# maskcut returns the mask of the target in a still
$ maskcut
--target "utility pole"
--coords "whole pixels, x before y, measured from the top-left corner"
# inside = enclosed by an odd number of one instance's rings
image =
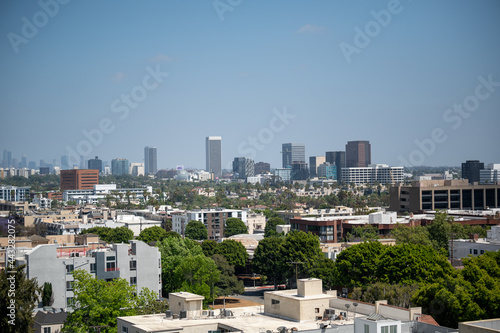
[[[290,264],[293,264],[291,265],[295,264],[296,282],[296,286],[298,289],[298,272],[297,270],[298,264],[304,264],[304,262],[295,262],[291,261]]]

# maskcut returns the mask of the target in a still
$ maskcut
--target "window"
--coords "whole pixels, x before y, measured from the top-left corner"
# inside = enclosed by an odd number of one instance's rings
[[[115,262],[107,262],[106,265],[106,271],[115,271],[117,270],[115,266]]]
[[[115,256],[110,256],[106,257],[106,260],[109,261],[115,261]]]
[[[484,254],[485,251],[484,250],[480,250],[480,253],[481,255]]]
[[[44,328],[43,329],[43,333],[51,333],[51,327],[46,327]]]
[[[478,254],[478,250],[476,249],[473,250],[474,255],[477,255]]]
[[[280,304],[280,301],[275,299],[270,300],[272,301],[272,304]]]
[[[381,333],[389,333],[389,326],[382,326],[381,329]]]
[[[398,333],[397,330],[397,325],[391,325],[390,328],[390,333]]]
[[[90,266],[90,272],[92,273],[96,273],[96,265],[95,263],[91,263]]]
[[[319,308],[315,308],[315,313],[319,313],[320,308],[319,310]]]
[[[365,324],[364,325],[364,333],[369,333],[369,325]]]
[[[137,285],[137,277],[130,277],[130,285]]]
[[[73,289],[73,281],[67,281],[66,284],[66,290],[68,291],[72,291]]]
[[[136,260],[132,260],[131,262],[130,260],[130,270],[133,271],[137,269],[136,264],[137,266],[137,264]]]
[[[122,325],[122,333],[128,333],[129,331],[128,332],[128,327]]]
[[[68,274],[72,274],[72,273],[74,270],[74,265],[72,264],[68,264],[70,265],[66,265],[66,273]]]

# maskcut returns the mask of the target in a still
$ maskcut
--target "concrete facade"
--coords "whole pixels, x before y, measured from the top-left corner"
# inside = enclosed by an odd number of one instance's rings
[[[169,293],[169,308],[172,312],[172,314],[178,314],[180,318],[181,311],[186,311],[186,319],[194,319],[202,316],[203,304],[204,296],[202,296],[187,292],[179,292],[175,293]]]
[[[26,264],[27,278],[36,278],[39,286],[46,282],[52,283],[54,298],[53,308],[70,308],[68,303],[74,296],[72,285],[73,278],[72,271],[79,269],[83,269],[99,279],[111,280],[117,278],[125,278],[131,286],[135,286],[138,293],[145,287],[156,293],[161,295],[161,256],[159,250],[140,241],[130,241],[132,244],[114,244],[110,247],[102,247],[98,249],[91,249],[87,246],[71,247],[71,251],[65,251],[65,248],[54,245],[40,245],[25,254],[24,259],[17,261],[19,265]]]

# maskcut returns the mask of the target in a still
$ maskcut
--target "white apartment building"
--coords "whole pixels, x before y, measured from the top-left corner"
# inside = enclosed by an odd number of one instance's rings
[[[25,187],[9,186],[0,186],[0,200],[19,202],[29,201],[30,186]]]
[[[152,186],[148,186],[141,188],[116,188],[116,184],[96,184],[92,190],[67,190],[63,192],[63,201],[74,201],[78,204],[83,204],[87,203],[92,204],[96,204],[100,201],[106,198],[107,195],[122,194],[123,196],[122,200],[127,200],[126,196],[128,192],[132,199],[144,199],[144,189],[152,196]]]
[[[224,238],[224,229],[226,220],[232,217],[241,219],[247,226],[247,212],[242,210],[237,210],[221,208],[211,208],[209,209],[193,210],[178,214],[172,214],[172,230],[183,236],[185,235],[185,228],[189,221],[194,220],[202,222],[207,227],[208,235],[208,239],[216,240]]]
[[[372,164],[367,167],[356,167],[342,168],[341,172],[342,174],[342,181],[346,183],[353,183],[357,185],[362,184],[373,184],[377,182],[381,184],[388,184],[403,183],[404,178],[403,175],[403,167],[391,167],[387,165],[383,164]]]

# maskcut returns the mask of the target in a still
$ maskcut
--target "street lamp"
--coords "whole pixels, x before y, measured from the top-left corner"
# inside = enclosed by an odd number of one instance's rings
[[[350,307],[350,304],[345,304],[346,309],[347,307],[346,320],[348,320],[348,311]]]
[[[356,302],[353,303],[354,308],[354,312],[355,314],[354,315],[354,319],[356,315],[356,309],[358,305],[358,303]]]
[[[256,287],[255,276],[257,275],[254,273],[252,273],[253,275],[254,289]]]

